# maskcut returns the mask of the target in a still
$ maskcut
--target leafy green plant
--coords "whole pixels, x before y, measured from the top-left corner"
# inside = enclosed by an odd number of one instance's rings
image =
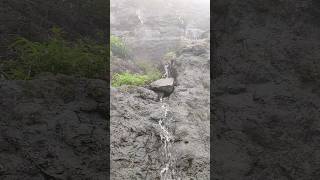
[[[62,31],[58,28],[53,28],[52,30],[53,36],[46,42],[33,42],[24,38],[18,38],[9,48],[15,51],[17,55],[17,59],[7,64],[8,74],[14,79],[29,79],[42,72],[50,72],[55,74],[60,73],[70,75],[77,75],[82,77],[95,78],[100,78],[107,74],[106,73],[108,63],[108,56],[107,54],[108,50],[106,46],[98,44],[87,39],[83,39],[73,43],[65,41],[62,36]]]
[[[125,73],[117,73],[113,75],[112,80],[112,86],[117,87],[124,85],[128,85],[141,86],[145,85],[157,79],[159,79],[161,74],[155,73],[151,73],[143,75],[138,74],[134,74],[127,72],[123,72]]]
[[[121,58],[125,58],[129,57],[129,55],[128,50],[126,45],[121,38],[113,35],[111,35],[110,40],[111,53],[110,54],[117,56]]]

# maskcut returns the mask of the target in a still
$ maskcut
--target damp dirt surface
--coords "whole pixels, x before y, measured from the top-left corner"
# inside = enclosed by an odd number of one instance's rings
[[[253,0],[244,1],[218,0],[212,3],[212,55],[211,64],[212,68],[211,91],[212,129],[212,179],[217,180],[302,180],[313,180],[320,179],[320,115],[319,111],[320,105],[320,60],[319,47],[320,43],[319,2],[314,0],[291,1],[271,0],[273,1]]]

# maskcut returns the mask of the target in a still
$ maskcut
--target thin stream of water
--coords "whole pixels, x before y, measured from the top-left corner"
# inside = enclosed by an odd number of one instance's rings
[[[195,41],[200,39],[200,37],[203,32],[204,31],[199,30],[201,29],[191,28],[187,28],[186,33],[185,31],[185,36],[187,39]]]
[[[169,76],[169,66],[170,65],[166,64],[164,65],[165,73],[163,76],[164,78],[168,78]]]
[[[174,133],[170,132],[170,128],[172,125],[172,120],[173,119],[168,116],[169,110],[169,106],[165,101],[164,97],[160,97],[161,107],[164,113],[164,117],[160,119],[158,123],[160,127],[161,131],[160,134],[162,145],[162,154],[164,162],[164,164],[160,172],[160,174],[161,180],[181,180],[178,176],[176,168],[176,161],[174,157],[172,157],[174,139],[173,134]],[[165,65],[165,72],[164,77],[167,78],[169,77],[169,69],[168,65]]]
[[[143,25],[144,23],[142,19],[142,13],[140,9],[139,8],[136,12],[136,13],[141,24]]]

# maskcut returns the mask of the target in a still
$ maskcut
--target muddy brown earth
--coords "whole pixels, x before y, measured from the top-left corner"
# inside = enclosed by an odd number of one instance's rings
[[[282,1],[278,0],[266,1],[261,0],[235,1],[218,1],[213,2],[212,17],[213,57],[211,61],[212,71],[212,79],[211,84],[213,88],[211,103],[213,112],[212,117],[213,122],[212,127],[213,171],[212,178],[218,180],[288,180],[292,179],[307,180],[315,180],[320,178],[320,149],[319,145],[320,137],[320,100],[319,85],[320,59],[319,47],[320,43],[319,2],[312,0],[294,1]]]

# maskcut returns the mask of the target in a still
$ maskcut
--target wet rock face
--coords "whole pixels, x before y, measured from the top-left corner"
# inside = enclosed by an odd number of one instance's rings
[[[214,38],[216,42],[212,62],[214,78],[211,84],[214,88],[212,103],[214,123],[214,144],[213,148],[215,156],[213,157],[214,165],[213,177],[218,180],[228,179],[233,180],[241,179],[248,180],[296,179],[307,180],[320,178],[319,171],[320,154],[319,147],[319,122],[320,117],[319,74],[314,72],[319,72],[319,52],[312,50],[319,47],[319,23],[311,20],[315,17],[319,18],[319,14],[312,14],[319,9],[315,5],[315,1],[239,1],[235,2],[220,0],[214,3],[213,20],[215,29]],[[287,7],[286,11],[279,7]]]
[[[160,137],[161,129],[158,123],[161,118],[164,118],[164,114],[161,108],[162,105],[156,97],[157,95],[153,91],[141,88],[119,88],[121,89],[112,88],[111,93],[111,120],[110,124],[111,132],[111,179],[117,180],[134,179],[148,179],[146,180],[160,179],[160,172],[163,167],[162,145]],[[169,129],[173,131],[174,140],[172,156],[176,159],[176,170],[182,179],[209,179],[209,158],[210,141],[209,98],[209,48],[208,43],[202,55],[198,56],[196,52],[183,53],[176,59],[175,68],[178,74],[177,78],[178,84],[170,96],[164,100],[169,106],[168,118],[172,118],[172,123]],[[197,45],[197,43],[186,45],[190,47]]]
[[[0,84],[0,152],[0,179],[20,179],[33,180],[56,179],[92,179],[103,180],[108,178],[108,164],[106,150],[108,145],[107,128],[108,96],[107,89],[107,85],[104,81],[96,80],[77,79],[65,76],[59,76],[46,75],[30,81],[1,81]]]

